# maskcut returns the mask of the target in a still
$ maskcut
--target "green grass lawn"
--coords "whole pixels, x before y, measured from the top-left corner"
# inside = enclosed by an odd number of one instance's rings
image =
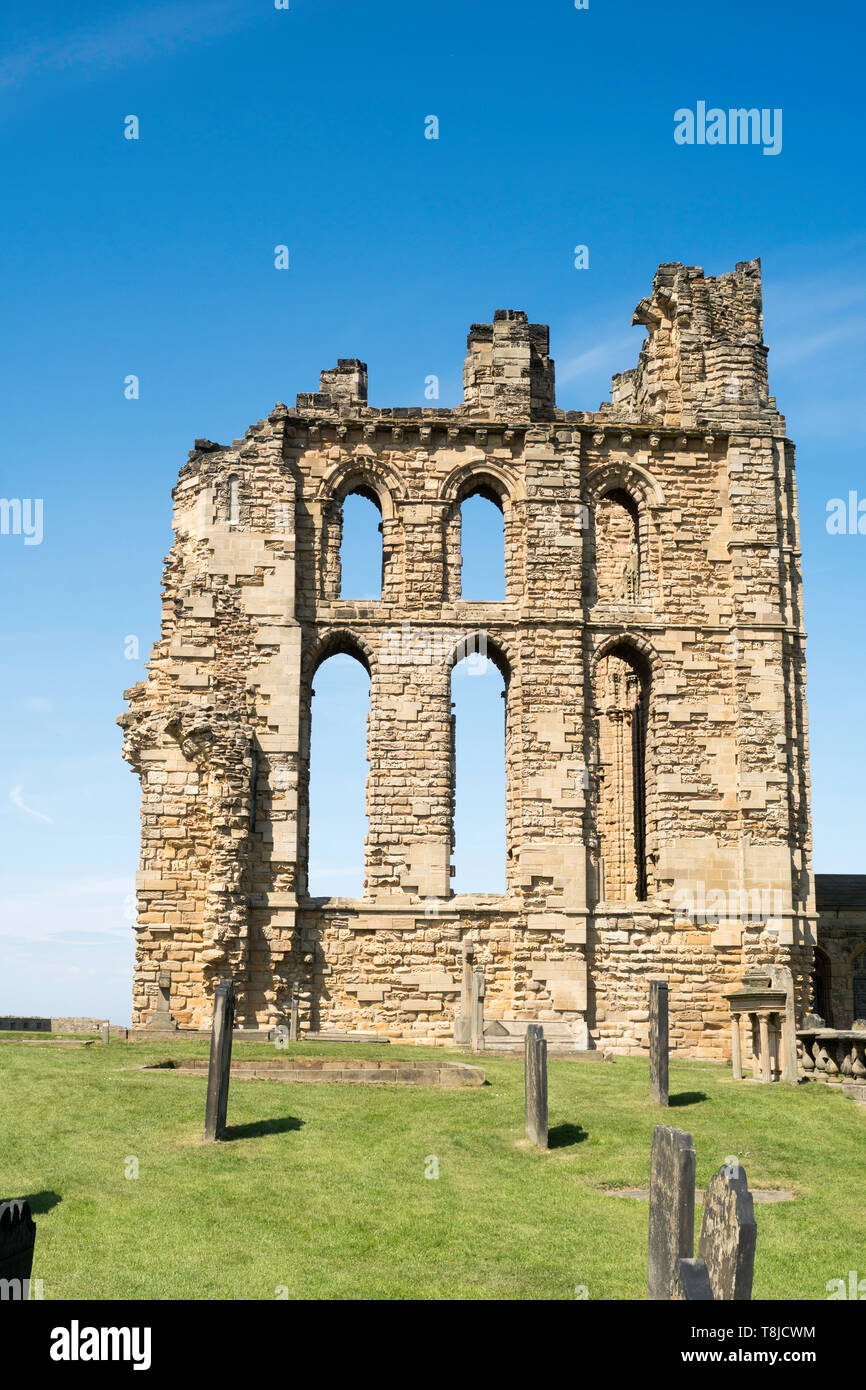
[[[828,1279],[866,1274],[866,1110],[818,1083],[795,1087],[735,1084],[722,1066],[684,1062],[671,1064],[671,1109],[661,1112],[648,1102],[648,1063],[635,1057],[590,1064],[553,1058],[549,1065],[550,1152],[534,1152],[523,1140],[523,1060],[436,1051],[435,1057],[481,1062],[490,1084],[481,1089],[449,1090],[232,1080],[226,1143],[203,1144],[205,1079],[138,1070],[147,1061],[207,1055],[207,1043],[95,1044],[85,1048],[28,1047],[18,1035],[0,1041],[0,1075],[4,1121],[0,1135],[0,1197],[30,1196],[38,1229],[33,1277],[42,1279],[45,1299],[273,1299],[282,1287],[291,1299],[573,1299],[580,1285],[592,1300],[645,1298],[647,1203],[604,1195],[607,1189],[647,1186],[653,1125],[671,1122],[695,1136],[698,1187],[732,1154],[745,1165],[751,1188],[792,1189],[797,1201],[757,1206],[756,1299],[824,1299]],[[289,1049],[307,1054],[430,1058],[428,1049],[311,1043]],[[267,1044],[239,1044],[234,1057],[274,1056]],[[138,1179],[126,1178],[129,1157],[138,1158]],[[427,1178],[430,1155],[438,1161],[438,1179]]]

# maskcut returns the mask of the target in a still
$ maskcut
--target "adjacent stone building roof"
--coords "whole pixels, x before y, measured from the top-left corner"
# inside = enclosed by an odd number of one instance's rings
[[[815,874],[816,894],[816,906],[818,911],[861,911],[866,909],[866,874],[819,874]]]

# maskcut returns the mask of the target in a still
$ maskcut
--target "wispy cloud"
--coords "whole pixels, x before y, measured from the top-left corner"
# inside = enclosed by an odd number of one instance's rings
[[[175,50],[183,44],[218,38],[258,17],[256,10],[233,1],[185,0],[179,3],[141,10],[127,9],[124,15],[97,28],[81,29],[51,38],[34,38],[0,60],[0,90],[19,87],[30,79],[54,72],[106,70]]]
[[[833,273],[800,281],[766,282],[764,299],[765,339],[771,346],[770,368],[786,368],[817,358],[830,362],[833,349],[866,337],[863,308],[866,303],[866,282],[858,269],[841,268]]]
[[[12,804],[32,817],[37,818],[48,823],[53,823],[51,817],[28,806],[24,801],[22,795],[22,787],[19,785],[12,788],[9,795],[9,798]]]
[[[0,939],[25,943],[29,947],[36,943],[62,942],[75,948],[109,937],[124,939],[131,935],[134,916],[133,877],[107,877],[87,876],[80,879],[71,879],[47,888],[36,882],[19,881],[0,901]]]

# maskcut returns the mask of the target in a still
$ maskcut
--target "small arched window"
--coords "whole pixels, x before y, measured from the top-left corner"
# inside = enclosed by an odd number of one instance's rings
[[[233,474],[228,477],[228,523],[235,526],[239,521],[239,475]]]
[[[489,485],[479,484],[463,496],[459,509],[460,541],[460,598],[464,600],[502,602],[506,597],[505,572],[505,537],[503,504],[498,494]]]
[[[380,499],[373,488],[360,485],[352,489],[344,499],[341,513],[339,563],[339,597],[345,599],[379,600],[382,595],[384,565],[382,513]]]
[[[623,489],[615,489],[604,494],[595,505],[594,515],[595,565],[595,590],[597,601],[605,603],[631,604],[639,601],[641,588],[641,563],[638,507],[631,495]]]
[[[814,955],[811,1010],[823,1019],[828,1027],[832,1027],[831,1018],[830,987],[831,980],[830,962],[825,952],[819,948],[815,948]]]
[[[506,889],[507,838],[506,811],[507,676],[496,660],[488,658],[486,634],[466,639],[451,674],[452,722],[452,817],[453,887],[456,893],[503,893]]]

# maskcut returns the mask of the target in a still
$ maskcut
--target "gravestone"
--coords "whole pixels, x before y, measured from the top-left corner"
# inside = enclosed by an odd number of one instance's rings
[[[292,988],[289,1039],[292,1043],[298,1041],[299,1035],[299,1007],[300,987],[297,981]]]
[[[110,1024],[106,1022],[102,1026],[102,1042],[107,1045],[110,1041]]]
[[[689,1258],[681,1256],[677,1262],[671,1286],[670,1297],[671,1301],[713,1301],[713,1294],[706,1264],[702,1258]]]
[[[691,1135],[669,1126],[655,1126],[652,1144],[649,1210],[648,1300],[669,1301],[678,1258],[692,1258],[694,1249],[695,1168],[695,1151]]]
[[[650,1026],[649,1044],[650,1058],[650,1099],[656,1105],[669,1106],[669,1040],[668,1017],[668,985],[666,981],[658,980],[650,980],[649,1022]]]
[[[472,1052],[480,1052],[484,1050],[484,1011],[485,983],[484,973],[482,967],[478,967],[472,971],[471,982],[470,1041]]]
[[[539,1148],[546,1149],[548,1140],[547,1042],[543,1035],[542,1025],[530,1024],[527,1028],[525,1038],[525,1116],[527,1137]]]
[[[706,1264],[715,1301],[749,1301],[751,1297],[756,1243],[756,1226],[752,1195],[749,1191],[745,1172],[739,1165],[724,1165],[711,1179],[704,1198],[699,1244],[699,1254]]]
[[[231,978],[221,979],[215,988],[212,1032],[209,1064],[204,1138],[207,1142],[223,1139],[225,1130],[230,1072],[235,1003],[234,985]]]
[[[475,947],[473,938],[469,936],[462,941],[462,976],[460,1012],[454,1020],[454,1042],[467,1046],[471,1041],[471,1009],[473,964]]]
[[[29,1204],[24,1198],[0,1203],[0,1280],[19,1280],[19,1286],[30,1279],[33,1260],[36,1230]]]
[[[171,1015],[170,1006],[171,972],[167,970],[160,970],[157,979],[158,990],[156,1006],[148,1025],[156,1030],[169,1030],[174,1031],[178,1030],[178,1025]]]

